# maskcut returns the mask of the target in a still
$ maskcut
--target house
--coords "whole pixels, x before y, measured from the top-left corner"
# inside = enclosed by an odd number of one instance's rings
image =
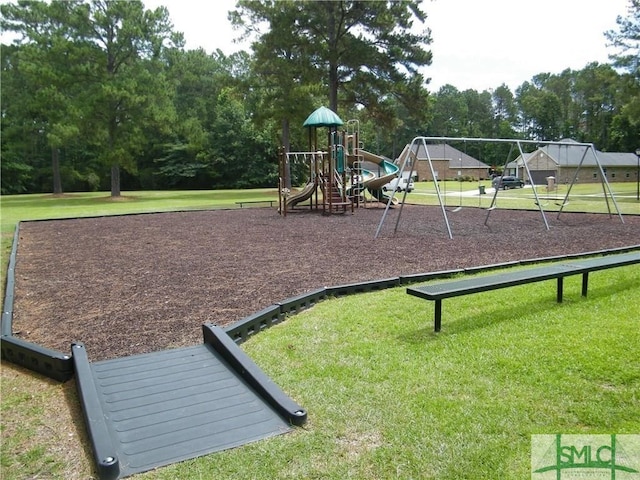
[[[489,178],[490,166],[459,150],[447,144],[427,144],[428,156],[423,143],[418,144],[407,144],[398,159],[404,159],[408,149],[412,148],[414,156],[409,159],[406,168],[407,170],[411,168],[411,163],[415,157],[416,162],[413,169],[419,181],[433,181],[433,176],[428,162],[430,157],[435,175],[439,180],[455,179],[459,178],[476,180]]]
[[[547,177],[554,177],[556,183],[562,183],[567,184],[572,182],[577,170],[578,176],[576,181],[581,183],[602,182],[602,173],[598,167],[598,162],[608,181],[613,182],[636,182],[638,173],[638,157],[633,153],[601,152],[582,145],[578,146],[576,141],[571,139],[560,140],[567,145],[552,144],[541,147],[530,153],[526,153],[507,164],[505,174],[518,176],[527,183],[542,184],[547,184]],[[531,177],[530,179],[523,162],[526,162]]]

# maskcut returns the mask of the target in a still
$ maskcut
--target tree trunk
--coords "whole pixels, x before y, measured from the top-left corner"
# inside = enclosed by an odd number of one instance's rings
[[[332,64],[330,67],[329,81],[330,93],[329,91],[330,97],[329,99],[330,103],[330,108],[338,115],[338,80],[337,65]]]
[[[116,160],[113,158],[113,154],[117,128],[117,122],[114,116],[112,116],[109,122],[109,140],[108,138],[109,153],[112,161],[111,168],[111,197],[119,197],[121,193],[120,190],[120,167]]]
[[[52,163],[53,185],[53,194],[63,194],[62,185],[59,161],[59,149],[54,147],[52,150]]]
[[[282,121],[282,143],[284,151],[285,158],[286,160],[286,155],[290,150],[290,129],[289,120],[285,118]],[[285,188],[291,189],[291,171],[289,162],[285,160]]]
[[[336,18],[334,8],[329,8],[328,31],[329,55],[329,108],[338,114],[338,71],[337,48]]]
[[[111,197],[118,197],[121,195],[120,188],[120,169],[118,164],[112,164],[111,169]]]

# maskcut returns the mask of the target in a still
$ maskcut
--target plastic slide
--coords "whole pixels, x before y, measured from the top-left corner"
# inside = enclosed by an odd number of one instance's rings
[[[309,181],[301,191],[291,194],[286,200],[286,205],[287,209],[291,208],[299,203],[308,199],[312,196],[316,189],[315,181]]]
[[[399,167],[381,156],[368,152],[364,150],[360,150],[360,154],[362,155],[364,162],[362,166],[364,177],[363,186],[368,189],[372,196],[381,202],[388,202],[389,196],[382,190],[383,186],[396,178],[399,171]],[[392,202],[396,204],[397,200]]]

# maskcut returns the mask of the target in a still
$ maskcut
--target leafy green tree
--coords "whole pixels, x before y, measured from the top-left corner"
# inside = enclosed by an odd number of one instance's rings
[[[189,188],[211,188],[212,179],[210,129],[216,118],[217,102],[220,92],[236,83],[233,74],[233,69],[242,59],[237,57],[227,58],[220,50],[210,55],[201,49],[188,51],[173,49],[167,53],[167,78],[175,92],[173,102],[178,120],[170,126],[170,133],[159,131],[152,133],[156,140],[151,147],[152,162],[146,166],[143,178],[154,187]]]
[[[144,135],[145,127],[151,124],[162,125],[172,120],[171,90],[166,83],[160,59],[166,44],[179,37],[173,37],[166,9],[162,7],[153,11],[145,11],[140,0],[122,1],[113,0],[69,1],[55,0],[49,3],[22,0],[16,4],[3,5],[4,26],[21,33],[24,39],[21,53],[30,90],[42,99],[33,115],[46,125],[45,131],[53,153],[55,173],[57,150],[72,138],[82,137],[85,142],[95,147],[100,159],[111,168],[111,196],[120,196],[120,166],[135,172],[135,156],[145,144]]]
[[[619,151],[634,152],[640,145],[640,82],[636,81],[631,74],[620,76],[617,82],[616,93],[616,102],[618,106],[614,114],[609,127],[610,131],[608,149],[611,151]]]
[[[79,136],[79,124],[83,115],[82,104],[74,102],[81,90],[76,78],[81,73],[77,68],[79,61],[76,50],[73,46],[73,32],[67,20],[79,2],[55,2],[51,3],[23,1],[17,4],[2,5],[3,27],[21,35],[19,46],[12,51],[11,71],[4,72],[9,75],[9,86],[11,77],[21,79],[20,91],[12,90],[11,96],[18,94],[20,99],[20,109],[11,111],[11,117],[33,127],[33,135],[41,135],[50,149],[54,193],[58,194],[62,193],[62,182],[59,158],[59,151]]]
[[[605,36],[613,47],[617,49],[617,53],[610,55],[614,67],[623,69],[629,73],[628,78],[622,79],[618,92],[622,97],[622,105],[619,111],[614,116],[612,122],[611,141],[619,150],[634,151],[640,144],[640,0],[629,0],[628,8],[626,17],[621,16],[617,17],[618,30],[612,30],[605,32]]]
[[[608,149],[609,139],[609,127],[615,114],[619,107],[617,103],[617,90],[619,76],[611,66],[594,62],[588,65],[576,74],[575,86],[576,94],[576,103],[583,114],[581,118],[580,128],[584,139],[594,143],[601,149]]]
[[[508,86],[502,84],[493,91],[492,98],[494,117],[494,123],[491,134],[492,138],[517,138],[517,134],[515,128],[518,116],[518,110],[514,96]],[[500,157],[503,159],[507,152]],[[496,150],[502,150],[500,147]]]
[[[515,128],[518,116],[518,110],[514,95],[510,89],[506,84],[502,84],[491,92],[491,97],[493,117],[492,126],[488,135],[489,138],[519,138]],[[497,168],[505,164],[505,160],[509,153],[510,145],[501,143],[499,144],[484,144],[480,146],[478,155],[475,157],[493,167]]]
[[[493,91],[492,97],[494,108],[494,118],[499,122],[505,121],[512,125],[516,120],[517,108],[513,94],[506,84],[502,84]]]
[[[26,83],[21,77],[18,65],[17,47],[13,46],[2,45],[1,65],[2,83],[0,103],[0,123],[2,135],[0,135],[1,155],[0,165],[1,169],[1,194],[8,194],[21,193],[31,190],[34,166],[31,158],[34,153],[34,147],[40,146],[38,140],[41,136],[36,136],[30,122],[22,114],[29,108],[28,103],[30,96],[22,86]]]
[[[287,151],[291,142],[290,135],[291,122],[301,125],[305,118],[314,108],[315,98],[321,98],[322,86],[318,79],[317,68],[313,63],[313,59],[307,57],[310,51],[309,38],[298,37],[298,32],[290,27],[298,21],[305,2],[239,2],[240,9],[230,13],[233,24],[244,27],[246,31],[251,29],[252,25],[267,21],[270,28],[260,36],[260,40],[253,43],[252,74],[247,78],[246,89],[260,94],[254,95],[255,105],[255,119],[259,125],[274,118],[281,123],[282,135],[279,142]],[[293,142],[301,145],[302,137]]]
[[[262,135],[254,127],[237,92],[232,89],[224,89],[217,98],[216,118],[210,130],[212,148],[210,152],[212,160],[214,188],[242,188],[272,186],[277,184],[277,152],[271,139]]]
[[[533,81],[523,83],[516,91],[516,100],[518,104],[521,115],[521,130],[529,139],[542,140],[556,140],[560,135],[561,128],[560,101],[556,94],[544,88],[543,77],[534,77]]]
[[[367,148],[395,159],[407,140],[419,135],[475,137],[557,139],[567,137],[594,143],[602,150],[633,151],[640,145],[640,82],[637,67],[638,0],[630,2],[629,18],[619,19],[620,32],[608,32],[610,41],[621,48],[613,65],[590,64],[580,71],[566,69],[559,74],[539,73],[512,93],[504,84],[490,92],[460,91],[448,84],[429,97],[417,69],[430,63],[428,31],[415,34],[418,25],[425,17],[417,2],[303,1],[241,1],[231,17],[247,31],[258,31],[251,53],[243,52],[227,57],[221,52],[184,51],[182,35],[172,31],[165,8],[146,12],[139,1],[87,0],[18,1],[0,5],[2,28],[19,33],[15,44],[2,46],[1,133],[2,193],[79,189],[111,188],[112,195],[119,195],[121,181],[126,188],[226,188],[276,185],[277,174],[275,145],[292,145],[301,150],[307,148],[307,131],[299,127],[309,113],[327,99],[344,120],[357,119]],[[504,165],[503,144],[476,149],[470,145],[456,145],[490,165]]]
[[[427,129],[430,133],[430,136],[438,136],[461,137],[466,135],[467,130],[468,106],[464,95],[453,85],[448,84],[443,86],[432,96],[432,107],[433,117]]]
[[[610,30],[604,33],[611,46],[617,49],[617,53],[610,55],[610,59],[614,61],[613,65],[618,68],[624,69],[633,75],[640,81],[640,0],[629,0],[627,17],[619,16],[616,21],[619,30]]]
[[[167,11],[163,6],[153,11],[145,11],[141,1],[93,0],[89,6],[78,10],[79,22],[82,44],[87,56],[86,68],[91,79],[87,86],[87,98],[93,114],[87,125],[91,128],[90,138],[103,148],[101,158],[111,169],[111,196],[120,196],[120,168],[136,171],[134,156],[140,152],[145,143],[144,127],[150,123],[158,126],[170,124],[174,119],[174,113],[169,85],[159,62],[166,43],[174,39]]]
[[[302,88],[319,84],[328,90],[329,107],[338,114],[340,101],[347,108],[352,105],[363,105],[370,115],[388,123],[395,114],[393,97],[406,106],[408,111],[418,115],[426,111],[427,97],[422,76],[418,72],[418,68],[431,63],[431,53],[424,48],[432,41],[427,30],[415,34],[412,29],[415,20],[422,22],[427,18],[417,1],[389,2],[342,1],[273,1],[257,2],[241,0],[231,17],[235,25],[242,26],[249,32],[254,31],[256,25],[266,24],[270,29],[253,44],[258,57],[267,60],[265,67],[278,74],[277,78],[292,78]],[[304,90],[290,88],[287,94],[298,92],[304,96]],[[293,104],[299,104],[295,95]],[[286,86],[291,87],[291,82],[287,81]]]
[[[467,116],[465,120],[466,124],[465,132],[465,136],[470,137],[487,137],[491,136],[494,122],[494,114],[493,110],[492,97],[490,92],[486,91],[479,93],[473,89],[467,89],[462,94],[467,106]]]

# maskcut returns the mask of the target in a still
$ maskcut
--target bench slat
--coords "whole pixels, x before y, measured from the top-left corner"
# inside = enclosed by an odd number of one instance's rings
[[[273,207],[273,203],[278,200],[258,200],[256,201],[239,201],[235,202],[235,204],[240,206],[240,208],[243,208],[243,205],[248,204],[252,204],[269,203],[270,206]]]
[[[418,287],[407,287],[407,293],[421,298],[433,300],[487,291],[557,278],[559,276],[573,275],[577,273],[572,269],[561,265],[557,265],[504,273],[482,277],[476,277],[430,285]]]
[[[600,257],[590,258],[564,263],[562,264],[580,271],[578,273],[586,270],[589,271],[595,271],[615,267],[627,266],[630,265],[640,263],[640,252],[636,251],[622,254],[611,255]]]

